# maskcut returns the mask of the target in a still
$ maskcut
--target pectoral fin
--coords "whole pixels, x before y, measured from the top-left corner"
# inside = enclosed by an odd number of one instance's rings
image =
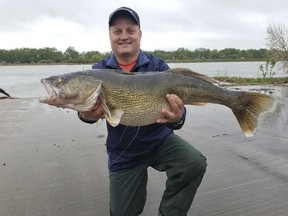
[[[104,107],[104,115],[106,120],[111,126],[116,127],[120,123],[122,115],[123,115],[124,111],[120,110],[121,109],[116,109],[110,110],[106,104],[107,103],[102,103],[104,104],[103,109]]]
[[[119,126],[119,124],[121,120],[121,118],[124,112],[122,110],[118,109],[114,109],[113,111],[112,109],[109,116],[105,114],[105,117],[107,121],[111,126],[116,127],[118,124]]]

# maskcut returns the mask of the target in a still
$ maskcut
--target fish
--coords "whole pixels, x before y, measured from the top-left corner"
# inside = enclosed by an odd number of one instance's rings
[[[269,95],[255,92],[228,90],[217,85],[217,81],[210,77],[193,71],[186,68],[175,68],[160,72],[137,72],[127,73],[120,70],[112,69],[94,69],[62,74],[41,79],[41,82],[44,86],[48,94],[48,97],[40,99],[40,102],[53,106],[72,109],[80,112],[94,110],[99,104],[103,103],[105,119],[111,126],[115,127],[120,124],[128,126],[142,126],[155,123],[157,119],[163,117],[160,110],[165,109],[171,110],[166,98],[166,94],[174,94],[181,98],[185,105],[203,105],[210,103],[223,105],[231,109],[235,116],[242,130],[247,137],[253,136],[256,132],[259,116],[270,109],[275,102],[275,98]]]

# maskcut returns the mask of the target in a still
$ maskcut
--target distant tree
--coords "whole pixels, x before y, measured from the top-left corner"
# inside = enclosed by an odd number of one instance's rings
[[[221,50],[221,52],[225,58],[232,59],[237,59],[238,55],[240,51],[239,49],[231,48],[228,48]]]
[[[79,58],[80,54],[73,46],[69,46],[71,47],[68,47],[64,53],[65,57],[65,59],[72,62],[77,60]]]
[[[288,73],[288,28],[285,24],[279,23],[281,24],[270,24],[267,29],[267,33],[268,35],[266,39],[266,44],[269,49],[269,57],[270,57],[272,61],[278,62],[279,67]]]
[[[210,58],[213,59],[219,59],[219,51],[215,49],[214,48],[211,52],[210,50]]]
[[[70,46],[66,50],[65,52],[59,51],[53,47],[46,47],[37,49],[33,48],[19,48],[8,50],[0,49],[0,64],[42,64],[65,63],[74,63],[87,64],[99,62],[101,59],[106,58],[112,53],[110,52],[106,52],[102,53],[98,51],[93,51],[83,52],[79,53],[74,47]],[[151,54],[155,55],[170,62],[194,62],[217,61],[226,61],[259,60],[263,61],[267,60],[272,61],[267,57],[268,50],[264,49],[254,50],[256,49],[241,50],[233,48],[227,48],[220,50],[212,49],[200,48],[193,50],[194,51],[184,48],[178,48],[177,50],[171,51],[158,50],[150,51],[145,51]],[[264,64],[262,70],[267,69]]]
[[[38,53],[37,55],[38,59],[42,62],[47,62],[47,63],[51,62],[58,63],[62,62],[63,58],[63,53],[55,48],[45,47],[46,48],[42,48],[38,49]]]

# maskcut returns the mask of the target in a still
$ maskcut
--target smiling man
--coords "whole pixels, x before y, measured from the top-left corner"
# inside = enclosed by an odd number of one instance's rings
[[[110,190],[110,216],[135,216],[140,215],[144,208],[146,200],[146,190],[148,178],[147,170],[149,166],[161,172],[166,172],[167,178],[166,186],[159,209],[159,215],[170,216],[186,216],[189,209],[206,170],[206,158],[196,149],[190,144],[178,136],[174,134],[174,130],[180,129],[185,122],[186,110],[182,101],[178,96],[169,93],[166,98],[170,106],[170,110],[159,110],[164,117],[157,120],[154,124],[138,127],[131,127],[120,125],[113,127],[107,123],[108,134],[106,144],[109,159],[108,164],[109,168]],[[140,49],[140,45],[142,34],[140,26],[140,20],[138,14],[130,8],[122,7],[113,11],[109,18],[109,34],[111,46],[113,53],[107,58],[100,61],[92,66],[93,69],[118,69],[128,72],[140,72],[165,71],[170,68],[162,59],[144,52]],[[95,123],[99,118],[103,118],[103,107],[101,104],[91,111],[78,113],[79,118],[86,123]]]
[[[110,16],[109,23],[109,35],[110,39],[111,47],[121,69],[124,65],[124,69],[128,72],[132,69],[136,62],[139,55],[141,38],[142,36],[142,32],[140,28],[140,22],[139,18],[137,14],[132,12],[130,15],[124,14],[130,12],[118,10]]]

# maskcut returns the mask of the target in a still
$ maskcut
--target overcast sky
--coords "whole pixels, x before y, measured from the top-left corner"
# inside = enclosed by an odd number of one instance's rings
[[[33,48],[53,47],[64,52],[68,46],[73,46],[78,52],[94,50],[102,52],[111,50],[108,35],[108,17],[113,10],[121,6],[128,6],[137,11],[140,17],[142,32],[142,49],[152,51],[158,49],[167,50],[175,50],[181,47],[193,50],[198,48],[217,49],[231,48],[244,49],[254,49],[265,48],[266,29],[269,24],[283,23],[287,25],[288,19],[288,0],[282,0],[125,0],[19,0],[0,0],[0,49],[10,49],[26,47]]]

